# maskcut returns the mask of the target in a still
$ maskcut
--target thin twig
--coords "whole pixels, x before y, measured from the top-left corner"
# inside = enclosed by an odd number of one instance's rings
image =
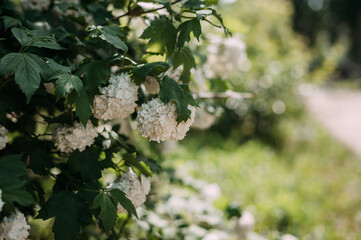
[[[166,8],[166,6],[162,6],[164,7],[161,7],[149,10],[139,12],[135,12],[129,11],[119,16],[115,17],[109,21],[113,22],[116,21],[123,17],[128,16],[138,16],[140,15],[149,13],[164,9]],[[181,1],[182,0],[177,0],[173,2],[169,5],[173,5]],[[101,26],[104,26],[108,24],[108,22],[104,22],[106,23],[101,24]]]
[[[201,92],[193,94],[194,99],[195,98],[206,99],[218,99],[229,98],[244,99],[253,98],[253,94],[251,93],[240,92],[236,92],[228,90],[229,91],[223,92],[219,92],[215,93],[211,92]]]

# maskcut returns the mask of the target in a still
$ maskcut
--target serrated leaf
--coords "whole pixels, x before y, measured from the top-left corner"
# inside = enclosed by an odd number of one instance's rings
[[[185,121],[190,118],[191,112],[188,108],[188,105],[194,106],[198,106],[192,95],[189,90],[188,86],[184,84],[180,85],[176,81],[172,79],[167,76],[164,76],[161,82],[160,87],[159,97],[162,102],[167,103],[171,101],[175,101],[177,106],[177,114],[178,112],[177,121],[178,123],[184,121]]]
[[[27,53],[11,53],[6,55],[1,59],[0,66],[0,73],[5,74],[15,71],[15,81],[20,87],[27,97],[28,102],[32,96],[39,87],[41,79],[40,74],[41,70],[42,70],[37,61],[42,61],[38,56],[33,54]]]
[[[118,189],[112,189],[110,192],[111,195],[113,199],[116,204],[116,206],[118,202],[128,213],[134,215],[137,219],[138,217],[138,216],[135,208],[132,202],[126,197],[125,193]]]
[[[68,161],[69,168],[72,173],[79,173],[83,181],[92,182],[96,182],[102,176],[101,172],[104,168],[111,167],[111,162],[106,160],[99,161],[99,157],[101,150],[98,148],[88,148],[81,152],[76,151],[71,155]]]
[[[84,84],[87,90],[92,93],[96,93],[98,91],[98,87],[102,84],[106,82],[110,74],[110,69],[107,61],[97,60],[90,63],[85,64],[81,66],[76,74],[79,76],[83,74],[84,74]]]
[[[47,174],[47,170],[45,169],[50,169],[52,165],[52,161],[51,157],[47,155],[45,151],[42,149],[38,149],[31,153],[30,158],[29,164],[33,172],[40,175],[45,175]]]
[[[100,31],[101,33],[100,38],[106,41],[111,44],[118,49],[122,50],[125,52],[129,51],[127,45],[119,38],[122,36],[122,32],[117,32],[114,26],[106,26],[108,27],[103,27]],[[120,30],[122,29],[119,27],[115,27]]]
[[[108,194],[104,192],[100,192],[95,198],[92,205],[92,208],[99,208],[100,206],[101,210],[99,216],[99,217],[102,221],[105,231],[109,231],[114,227],[116,218],[117,218],[117,209],[115,204],[112,198]]]
[[[83,211],[87,210],[82,203],[78,200],[73,192],[62,191],[51,196],[44,206],[40,210],[38,216],[35,218],[40,218],[46,220],[55,216],[55,220],[53,225],[53,229],[55,240],[77,240],[80,232],[81,223],[84,222],[84,215]]]
[[[140,38],[145,39],[149,39],[148,45],[148,49],[150,52],[163,53],[167,52],[172,53],[175,47],[177,35],[177,30],[169,20],[165,18],[159,18],[152,21],[149,27],[145,29]]]
[[[0,188],[2,191],[2,200],[7,204],[12,204],[15,202],[23,206],[28,206],[34,203],[34,201],[31,194],[25,190],[25,184],[27,183],[26,179],[25,181],[26,167],[24,163],[20,161],[20,155],[9,155],[0,158]]]
[[[200,36],[202,32],[200,22],[198,19],[193,19],[188,21],[181,23],[177,30],[178,32],[179,30],[178,43],[178,47],[181,48],[184,46],[185,42],[189,42],[190,40],[190,34],[193,33],[193,34],[199,42],[199,36]]]
[[[188,83],[190,80],[191,69],[196,67],[196,65],[195,60],[189,48],[183,48],[179,50],[177,50],[175,51],[172,57],[172,62],[175,69],[176,69],[178,66],[183,65],[183,71],[181,76],[180,79],[183,83]]]
[[[55,38],[54,38],[50,36],[43,36],[36,39],[36,40],[32,46],[41,48],[45,48],[57,50],[66,50],[65,48],[60,45],[56,42]]]
[[[129,166],[135,167],[137,169],[144,175],[148,177],[152,176],[152,174],[148,166],[143,162],[139,161],[140,160],[136,158],[135,154],[134,154],[127,153],[123,154],[123,159],[124,159],[126,164]]]
[[[72,92],[74,89],[79,93],[83,87],[83,84],[81,80],[78,76],[70,74],[69,72],[58,71],[50,78],[53,79],[57,79],[55,83],[55,93],[57,97],[57,101],[62,97]]]
[[[91,108],[92,103],[90,98],[87,92],[83,87],[77,94],[76,101],[75,100],[76,106],[76,114],[79,118],[81,122],[84,126],[86,125],[92,113]]]
[[[23,47],[28,46],[34,39],[34,35],[29,29],[22,27],[24,28],[12,28],[11,31],[15,37],[19,42],[22,46]]]
[[[152,63],[148,63],[138,66],[132,70],[132,79],[133,77],[135,83],[138,85],[142,84],[146,79],[146,76],[150,75],[155,76],[159,75],[159,74],[168,70],[170,66],[168,63],[164,62],[154,62]]]

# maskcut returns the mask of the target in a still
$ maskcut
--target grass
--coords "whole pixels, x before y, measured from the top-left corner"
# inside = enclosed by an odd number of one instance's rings
[[[338,239],[360,239],[361,233],[361,161],[331,137],[309,117],[299,120],[286,120],[280,124],[280,132],[287,140],[282,151],[277,151],[258,141],[250,141],[241,145],[234,139],[224,139],[215,133],[199,132],[190,135],[175,149],[166,156],[172,164],[191,169],[192,174],[199,178],[218,183],[222,189],[225,199],[237,201],[255,213],[256,219],[256,231],[272,239],[272,232],[276,230],[293,234],[302,239],[325,239],[329,240]]]

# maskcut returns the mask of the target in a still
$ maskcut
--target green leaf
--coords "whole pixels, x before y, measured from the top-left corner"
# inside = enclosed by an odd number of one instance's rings
[[[15,71],[15,81],[20,87],[27,97],[28,102],[32,96],[39,87],[41,79],[40,74],[42,70],[37,61],[42,61],[38,56],[33,54],[27,53],[11,53],[6,55],[1,59],[0,66],[0,73],[5,74]]]
[[[65,50],[67,49],[63,47],[56,42],[55,38],[54,38],[50,36],[43,36],[36,39],[36,40],[32,46],[41,48],[45,48],[57,50]]]
[[[170,66],[168,63],[164,62],[155,62],[151,63],[147,63],[142,65],[138,65],[137,67],[132,70],[132,76],[134,80],[134,82],[138,85],[142,84],[145,80],[148,75],[156,76],[163,72],[167,71],[168,70]]]
[[[100,31],[101,33],[100,38],[106,41],[111,44],[115,47],[125,52],[129,51],[127,45],[119,38],[124,35],[123,34],[120,27],[112,26],[106,26],[108,27],[103,27]],[[121,31],[116,31],[116,29],[118,29]]]
[[[200,36],[202,32],[200,22],[196,17],[195,19],[184,22],[178,27],[177,31],[179,31],[178,42],[178,47],[181,48],[184,46],[185,42],[189,42],[190,40],[190,34],[193,33],[193,34],[197,39],[199,42],[199,36]]]
[[[33,40],[35,39],[34,34],[28,29],[23,27],[21,28],[12,28],[11,31],[15,37],[19,42],[22,46],[23,47],[30,45]]]
[[[182,48],[182,49],[175,51],[172,57],[172,62],[175,70],[178,66],[183,65],[183,71],[181,76],[180,79],[183,83],[187,83],[190,81],[191,69],[196,67],[195,59],[194,58],[189,48]]]
[[[89,182],[96,182],[102,176],[101,172],[104,168],[111,167],[111,162],[106,160],[99,161],[99,156],[102,149],[96,148],[88,148],[81,152],[76,151],[71,155],[68,161],[69,168],[72,173],[79,173],[82,180]]]
[[[34,173],[41,175],[46,175],[47,173],[46,169],[50,169],[52,166],[52,160],[50,156],[46,154],[45,150],[41,149],[38,149],[31,153],[30,158],[30,162],[29,160],[30,167]]]
[[[53,79],[57,79],[55,83],[55,93],[57,97],[57,101],[62,97],[72,92],[74,89],[79,93],[83,87],[83,84],[81,80],[78,76],[70,74],[69,72],[58,71],[50,78]]]
[[[145,39],[149,39],[148,46],[148,50],[151,52],[161,53],[165,53],[167,49],[168,53],[172,53],[175,47],[177,34],[177,30],[169,20],[165,18],[159,18],[152,21],[149,27],[145,29],[140,38]]]
[[[4,23],[5,31],[11,27],[16,26],[21,26],[21,21],[15,18],[8,16],[2,16],[1,19],[3,19]]]
[[[109,231],[114,227],[116,218],[117,218],[117,209],[115,204],[112,198],[108,194],[104,192],[100,192],[95,198],[92,205],[92,208],[101,208],[100,215],[99,213],[99,218],[102,220],[105,231]]]
[[[85,64],[80,67],[76,74],[79,76],[83,74],[84,74],[84,84],[87,90],[92,93],[97,93],[98,89],[98,88],[101,84],[106,83],[107,80],[110,74],[110,69],[107,61],[97,60],[90,63]]]
[[[201,8],[202,6],[203,4],[204,6],[204,1],[198,0],[188,0],[184,3],[183,7],[186,8],[190,9],[197,8]]]
[[[71,71],[71,68],[66,66],[61,65],[54,61],[53,59],[49,58],[45,58],[41,59],[39,58],[40,61],[37,61],[42,70],[41,75],[44,79],[45,81],[49,81],[51,77],[54,73],[58,71],[67,72]]]
[[[72,192],[62,191],[51,196],[49,200],[46,203],[41,209],[37,217],[41,219],[46,220],[55,216],[55,220],[53,226],[53,231],[55,236],[55,240],[77,240],[80,232],[81,223],[84,222],[84,212],[82,212],[87,210],[80,201],[76,199],[76,195]]]
[[[169,101],[174,100],[176,102],[178,115],[177,120],[178,123],[184,121],[185,121],[190,118],[191,112],[188,108],[188,105],[194,106],[198,106],[192,95],[189,90],[188,86],[184,84],[180,85],[176,81],[172,79],[167,76],[164,76],[161,82],[160,86],[160,90],[159,94],[160,100],[166,103],[171,102]]]
[[[0,158],[0,188],[2,191],[2,200],[7,204],[12,204],[15,202],[23,206],[28,206],[34,204],[34,201],[31,194],[25,190],[25,184],[28,182],[24,180],[26,173],[26,165],[20,161],[21,155],[9,155]]]
[[[84,126],[86,125],[92,113],[91,108],[92,103],[90,98],[87,92],[83,87],[77,94],[76,101],[76,114],[79,118],[81,122]]]
[[[135,208],[132,202],[126,197],[125,193],[118,189],[112,189],[110,192],[111,195],[113,199],[116,204],[116,206],[118,202],[128,213],[134,215],[137,219],[138,217],[138,216]]]
[[[148,177],[152,176],[152,174],[149,167],[143,162],[136,158],[135,154],[134,154],[127,153],[123,154],[123,159],[124,159],[126,164],[130,166],[134,167],[140,171],[143,174]]]

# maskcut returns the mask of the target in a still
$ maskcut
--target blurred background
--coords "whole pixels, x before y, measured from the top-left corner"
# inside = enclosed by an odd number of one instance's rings
[[[215,203],[220,209],[235,201],[254,215],[254,230],[260,237],[248,236],[243,239],[278,239],[284,234],[282,239],[361,239],[361,98],[361,0],[221,0],[219,5],[225,24],[239,41],[243,41],[245,54],[239,69],[225,78],[212,74],[209,89],[221,91],[226,86],[237,92],[252,92],[255,96],[250,99],[229,98],[221,100],[204,100],[202,107],[207,110],[199,121],[210,123],[206,126],[197,124],[178,145],[167,143],[165,159],[169,165],[188,170],[192,176],[213,183],[218,183],[223,194]],[[212,42],[216,37],[207,35],[203,41]],[[221,106],[223,111],[207,105]],[[207,61],[211,61],[208,50]]]

